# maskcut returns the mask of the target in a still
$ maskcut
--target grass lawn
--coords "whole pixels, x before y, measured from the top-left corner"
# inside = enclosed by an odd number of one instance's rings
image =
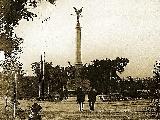
[[[57,102],[37,101],[19,100],[20,103],[20,107],[24,110],[29,110],[29,109],[35,101],[36,102],[42,106],[42,110],[41,112],[42,116],[42,120],[108,120],[106,119],[115,120],[113,119],[118,120],[122,119],[124,120],[137,119],[135,120],[144,119],[149,119],[150,116],[144,112],[143,112],[151,103],[147,100],[141,100],[129,101],[105,102],[101,102],[97,97],[97,100],[95,106],[95,110],[94,112],[90,112],[87,100],[87,97],[84,105],[84,111],[82,112],[79,111],[79,107],[77,103],[76,104],[76,99],[75,97],[71,97],[66,101]],[[1,101],[0,104],[0,108],[1,112],[0,119],[5,120],[5,114],[3,101]],[[27,120],[28,112],[25,112],[26,120]],[[8,120],[10,118],[6,119]],[[16,119],[19,120],[19,118]]]

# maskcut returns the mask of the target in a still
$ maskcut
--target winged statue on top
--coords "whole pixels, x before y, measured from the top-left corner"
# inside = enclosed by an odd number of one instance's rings
[[[79,11],[77,8],[73,7],[76,13],[77,17],[77,23],[79,23],[79,18],[81,15],[82,10],[83,6]]]

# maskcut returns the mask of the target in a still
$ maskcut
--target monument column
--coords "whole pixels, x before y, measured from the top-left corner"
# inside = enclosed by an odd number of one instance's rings
[[[81,15],[82,10],[83,6],[80,10],[78,10],[74,7],[73,7],[75,10],[77,17],[76,32],[76,55],[75,66],[77,69],[81,68],[82,67],[81,54],[81,28],[79,20],[79,18]],[[80,70],[76,70],[78,71]]]
[[[81,28],[80,24],[79,19],[81,15],[82,10],[83,6],[80,10],[77,10],[74,6],[73,8],[75,9],[76,17],[77,17],[76,28],[75,27],[76,31],[76,54],[74,55],[76,55],[75,59],[76,57],[75,62],[75,70],[76,68],[75,75],[75,86],[78,87],[82,87],[82,83],[83,84],[81,77],[80,79],[80,74],[82,66],[81,55]]]
[[[80,23],[77,23],[76,28],[76,64],[75,62],[76,67],[80,68],[78,67],[82,66],[81,55],[81,30]]]

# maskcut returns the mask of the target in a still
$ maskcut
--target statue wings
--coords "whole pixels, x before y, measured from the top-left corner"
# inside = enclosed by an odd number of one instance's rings
[[[79,10],[76,9],[78,8],[73,7],[76,13],[79,14],[83,11],[82,10],[83,7]]]
[[[74,7],[73,7],[76,13],[77,13],[77,9]]]
[[[78,10],[80,14],[82,11],[83,6],[80,10]]]

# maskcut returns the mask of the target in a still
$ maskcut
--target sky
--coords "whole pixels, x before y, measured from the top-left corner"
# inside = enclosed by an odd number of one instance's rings
[[[83,7],[82,16],[80,19],[82,30],[82,37],[81,41],[82,47],[82,64],[88,63],[95,59],[103,59],[107,58],[114,59],[117,57],[124,57],[129,59],[130,61],[126,67],[124,72],[120,76],[124,77],[128,76],[139,77],[147,77],[153,75],[153,66],[156,60],[159,59],[160,51],[160,7],[160,0],[57,0],[56,6],[42,0],[42,2],[38,4],[38,7],[30,10],[39,16],[29,21],[23,20],[19,21],[19,25],[15,28],[15,32],[18,37],[22,37],[24,39],[23,48],[23,52],[20,59],[23,63],[23,69],[29,74],[31,74],[31,63],[38,61],[40,61],[40,56],[45,50],[46,54],[46,61],[51,62],[55,65],[67,66],[69,60],[73,65],[75,62],[76,32],[75,28],[76,24],[76,16],[73,7],[79,8]]]

